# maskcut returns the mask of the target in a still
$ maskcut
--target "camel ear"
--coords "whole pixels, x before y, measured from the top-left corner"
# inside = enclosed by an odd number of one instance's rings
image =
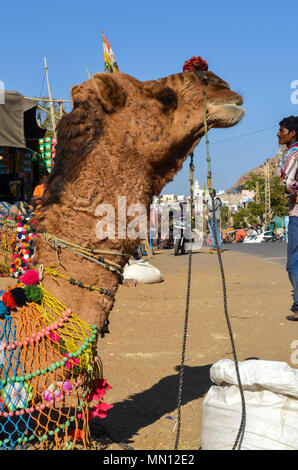
[[[122,87],[120,87],[115,79],[110,74],[104,73],[98,73],[93,76],[92,81],[96,91],[97,95],[103,106],[106,111],[110,113],[115,111],[119,108],[124,106],[126,98],[126,95]]]
[[[84,82],[79,85],[76,85],[71,88],[71,94],[74,107],[75,107],[80,103],[86,101],[90,98],[90,92],[89,88],[87,84],[89,82]]]
[[[144,90],[147,95],[160,101],[166,109],[173,108],[177,107],[177,96],[175,91],[169,87],[155,81],[149,81],[144,84]]]

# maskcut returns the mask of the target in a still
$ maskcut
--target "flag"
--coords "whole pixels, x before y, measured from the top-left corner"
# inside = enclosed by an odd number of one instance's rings
[[[105,71],[111,73],[115,72],[119,72],[118,66],[113,52],[104,34],[104,32],[102,32],[103,45],[104,55],[104,61]]]

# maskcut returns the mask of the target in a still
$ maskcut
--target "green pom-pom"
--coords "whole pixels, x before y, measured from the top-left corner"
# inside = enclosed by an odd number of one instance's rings
[[[43,291],[42,290],[39,286],[35,285],[29,285],[24,288],[28,302],[33,302],[37,303],[38,302],[42,299],[43,295]]]

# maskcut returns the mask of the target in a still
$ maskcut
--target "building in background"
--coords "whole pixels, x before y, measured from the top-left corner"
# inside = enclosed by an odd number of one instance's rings
[[[246,205],[247,203],[254,202],[255,196],[255,191],[253,190],[242,190],[241,193],[242,202]]]

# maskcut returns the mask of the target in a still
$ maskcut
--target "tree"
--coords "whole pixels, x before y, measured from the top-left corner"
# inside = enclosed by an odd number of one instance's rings
[[[221,226],[223,227],[227,227],[229,222],[228,219],[228,207],[223,205],[221,207]]]
[[[284,185],[280,182],[280,178],[279,176],[275,176],[271,179],[270,183],[271,189],[271,203],[272,215],[274,216],[278,216],[283,217],[287,215],[289,210],[287,204],[287,200],[285,194],[285,189]]]
[[[248,222],[247,219],[249,215],[249,213],[248,208],[245,208],[241,207],[237,212],[233,213],[233,227],[236,229],[245,228],[248,226]]]
[[[270,180],[270,190],[271,208],[271,212],[272,216],[276,216],[283,217],[288,214],[287,202],[285,196],[285,192],[284,187],[279,176],[273,176]],[[263,215],[265,211],[265,178],[261,176],[253,174],[250,174],[249,178],[245,184],[245,189],[252,190],[256,191],[257,181],[259,184],[259,192],[260,202],[258,203],[254,202],[249,204],[248,208],[250,212],[253,216],[263,220]]]

